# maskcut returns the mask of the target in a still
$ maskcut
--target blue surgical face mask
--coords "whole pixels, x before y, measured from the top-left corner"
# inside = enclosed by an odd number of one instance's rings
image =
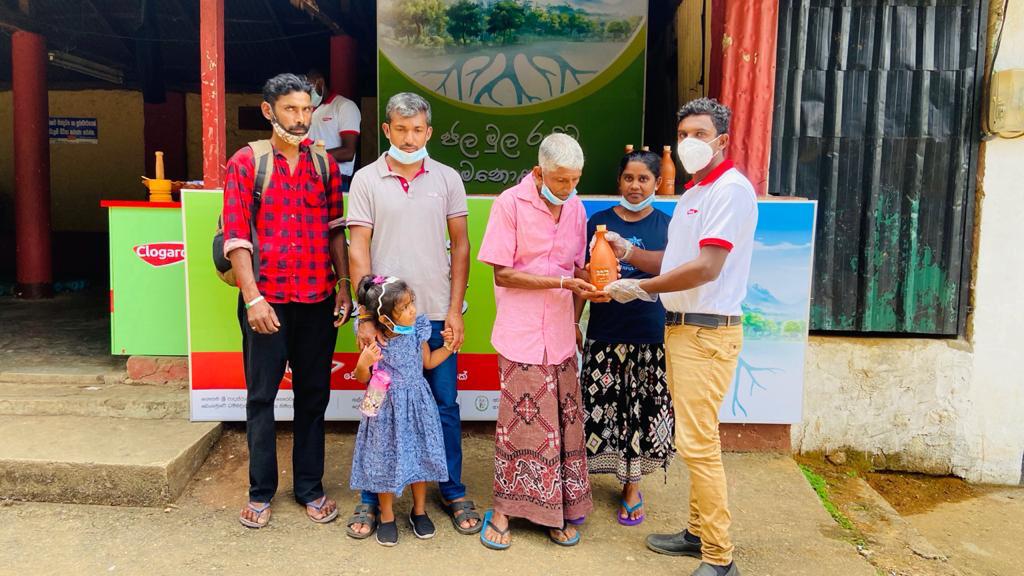
[[[404,151],[392,144],[387,153],[389,156],[398,162],[406,165],[413,164],[422,160],[429,156],[425,146],[414,152],[410,153]]]
[[[390,325],[389,329],[397,335],[412,335],[415,331],[415,326],[411,325],[401,325],[396,323],[389,318],[385,316],[380,319],[385,320],[385,318]]]
[[[395,334],[402,335],[410,335],[414,333],[415,327],[411,325],[401,325],[395,324],[392,330]]]
[[[639,203],[634,204],[628,201],[624,195],[620,200],[620,206],[632,212],[640,212],[652,205],[655,198],[655,194],[651,194]]]
[[[553,194],[546,184],[543,184],[540,191],[543,197],[550,203],[556,206],[560,206],[564,204],[577,195],[577,190],[574,188],[568,197],[564,200],[559,198]]]

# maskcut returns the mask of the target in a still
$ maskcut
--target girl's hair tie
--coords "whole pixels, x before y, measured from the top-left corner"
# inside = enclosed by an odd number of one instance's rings
[[[375,275],[371,282],[375,285],[379,285],[384,283],[387,279],[386,277],[379,275]]]

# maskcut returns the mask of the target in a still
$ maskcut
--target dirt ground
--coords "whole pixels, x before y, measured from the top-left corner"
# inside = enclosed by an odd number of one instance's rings
[[[948,555],[950,563],[958,567],[965,576],[1017,576],[1024,573],[1024,488],[986,487],[973,498],[956,502],[941,503],[928,511],[907,516],[911,524],[915,526],[922,535]]]
[[[920,514],[929,511],[942,504],[960,502],[981,496],[991,491],[992,487],[972,485],[957,477],[938,477],[919,474],[870,472],[863,475],[868,484],[878,492],[902,515]]]
[[[852,525],[844,534],[878,570],[888,576],[1024,576],[1024,488],[971,485],[958,478],[871,471],[855,463],[838,467],[817,456],[797,456],[795,460],[811,469],[826,480],[831,500]]]
[[[687,575],[699,565],[696,559],[667,557],[649,552],[643,544],[647,533],[680,531],[687,501],[688,483],[685,467],[676,462],[666,475],[659,472],[645,479],[643,489],[647,504],[647,519],[640,527],[626,528],[615,523],[619,487],[614,478],[603,476],[592,478],[595,509],[581,529],[582,541],[578,547],[563,549],[548,541],[547,531],[520,521],[512,521],[513,547],[501,553],[484,549],[477,537],[458,536],[437,504],[435,489],[428,493],[428,511],[439,529],[433,540],[416,541],[407,524],[399,524],[400,542],[396,548],[383,548],[371,540],[357,541],[345,537],[343,521],[320,526],[307,521],[303,509],[292,500],[290,473],[290,434],[280,434],[279,467],[282,476],[270,526],[257,532],[241,527],[236,519],[247,488],[247,465],[243,430],[230,425],[216,449],[175,504],[161,509],[12,502],[0,506],[0,575],[71,574],[245,574],[301,575],[382,574],[437,576],[472,573],[480,576],[608,574]],[[876,576],[877,572],[840,534],[793,461],[784,455],[726,454],[724,459],[728,476],[737,562],[745,576]],[[358,499],[347,487],[353,440],[350,425],[332,425],[328,430],[325,486],[329,495],[337,499],[344,520]],[[482,509],[489,505],[493,466],[493,428],[471,431],[464,439],[464,477],[471,495]],[[407,494],[395,504],[401,518],[411,505]]]

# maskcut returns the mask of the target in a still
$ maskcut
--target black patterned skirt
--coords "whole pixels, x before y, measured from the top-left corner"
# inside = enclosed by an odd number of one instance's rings
[[[587,339],[584,349],[581,382],[588,467],[591,474],[615,474],[620,483],[637,482],[641,477],[658,469],[667,469],[674,455],[674,416],[666,378],[664,345],[660,344],[611,344]]]

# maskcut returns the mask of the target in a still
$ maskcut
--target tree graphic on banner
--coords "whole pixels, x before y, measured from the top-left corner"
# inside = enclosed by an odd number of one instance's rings
[[[566,56],[570,43],[584,42],[624,43],[643,23],[642,17],[618,18],[604,14],[591,14],[585,9],[568,5],[539,6],[528,0],[458,0],[446,6],[442,0],[397,0],[384,11],[384,22],[390,26],[393,44],[401,49],[435,57],[435,65],[411,72],[436,92],[461,101],[496,106],[528,104],[563,94],[581,85],[599,70],[573,64]],[[532,88],[527,76],[533,79]]]

